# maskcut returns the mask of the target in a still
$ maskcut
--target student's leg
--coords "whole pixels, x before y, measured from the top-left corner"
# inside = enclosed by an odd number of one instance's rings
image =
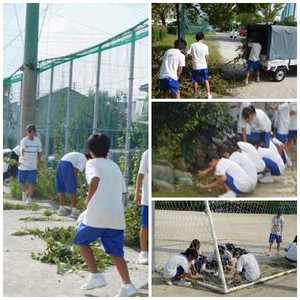
[[[63,193],[58,193],[59,203],[60,206],[64,206],[65,202],[65,194]]]
[[[142,227],[141,228],[139,233],[140,241],[140,250],[146,252],[148,251],[148,228]]]
[[[125,284],[129,284],[130,283],[130,279],[128,269],[127,264],[124,258],[122,257],[115,256],[111,256],[113,264],[115,265],[119,274],[121,278],[123,283]]]
[[[211,94],[210,89],[210,85],[208,80],[205,80],[205,88],[207,96],[210,96]]]
[[[249,82],[250,74],[250,70],[247,70],[246,74],[245,83],[248,84]]]
[[[72,193],[71,196],[71,204],[72,208],[76,208],[77,204],[77,194],[76,193]]]
[[[197,82],[193,82],[194,96],[195,98],[198,97],[198,90],[199,86]]]
[[[176,100],[177,99],[180,99],[180,91],[178,90],[175,95]]]
[[[280,247],[281,243],[279,242],[277,242],[277,251],[278,255],[280,251]]]
[[[31,184],[28,184],[27,196],[31,198],[32,198],[34,191],[34,189],[35,185],[30,183]]]
[[[97,273],[97,267],[94,255],[92,249],[91,250],[90,246],[84,245],[80,245],[80,252],[84,260],[88,267],[89,272],[93,273]]]
[[[256,72],[256,81],[259,82],[260,80],[260,69],[258,68]]]
[[[273,242],[269,242],[269,252],[271,253]]]

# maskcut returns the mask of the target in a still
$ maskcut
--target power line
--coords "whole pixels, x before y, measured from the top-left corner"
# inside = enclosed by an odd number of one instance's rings
[[[48,3],[44,11],[44,16],[41,24],[40,31],[38,36],[38,40],[40,40],[42,34],[43,28],[46,18],[48,10],[50,5]]]

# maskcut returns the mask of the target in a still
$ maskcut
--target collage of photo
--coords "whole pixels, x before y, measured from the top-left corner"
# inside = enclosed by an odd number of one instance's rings
[[[297,91],[297,63],[298,3],[273,0],[265,2],[179,2],[143,0],[136,2],[129,0],[84,3],[79,0],[64,3],[41,1],[35,2],[3,2],[0,7],[3,12],[2,119],[2,200],[2,250],[3,264],[2,297],[44,297],[55,298],[78,297],[139,297],[158,298],[191,297],[297,297],[297,198],[298,194]]]

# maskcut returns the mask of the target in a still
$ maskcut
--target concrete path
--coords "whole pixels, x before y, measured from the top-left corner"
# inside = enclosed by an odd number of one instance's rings
[[[261,82],[257,83],[252,81],[251,80],[249,85],[235,88],[229,91],[233,95],[225,98],[253,99],[293,99],[297,98],[297,77],[296,70],[291,70],[288,74],[286,78],[281,82],[275,82],[270,80],[266,75],[261,77]],[[229,33],[216,33],[215,39],[218,43],[220,53],[223,58],[224,65],[238,55],[237,49],[241,44],[240,39],[234,40],[230,39]],[[236,78],[245,78],[245,67],[241,61],[237,64],[231,64],[223,66],[223,72],[228,76],[232,76]]]
[[[44,209],[48,208],[53,209],[50,202],[45,201],[40,203],[45,208],[34,212],[27,210],[4,210],[4,276],[3,288],[5,297],[81,297],[85,296],[100,297],[105,297],[114,296],[118,293],[121,281],[113,266],[109,268],[104,272],[108,285],[104,288],[87,291],[83,291],[79,289],[80,285],[84,283],[87,272],[78,272],[61,275],[57,274],[57,266],[43,263],[31,259],[31,253],[41,251],[45,248],[45,243],[37,237],[29,236],[12,236],[11,234],[23,228],[38,228],[43,229],[47,227],[62,226],[71,226],[75,225],[75,221],[67,217],[54,217],[64,220],[57,222],[26,222],[18,220],[23,217],[34,216],[42,216]],[[132,281],[139,290],[139,296],[148,296],[148,267],[135,264],[138,252],[125,246],[125,257],[128,262],[129,270]],[[13,203],[23,203],[20,201],[11,200],[5,197],[3,201],[9,201]]]

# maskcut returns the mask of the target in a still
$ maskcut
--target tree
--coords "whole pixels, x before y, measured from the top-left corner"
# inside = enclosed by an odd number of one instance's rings
[[[285,3],[264,3],[262,4],[258,4],[258,7],[257,16],[261,16],[262,17],[264,22],[271,23],[273,23],[276,19],[276,18],[280,13],[284,7],[285,5]]]
[[[165,27],[167,26],[166,21],[167,18],[173,16],[175,12],[175,5],[173,4],[154,3],[153,3],[152,6],[152,17],[153,21],[157,23],[161,23],[161,25]]]

